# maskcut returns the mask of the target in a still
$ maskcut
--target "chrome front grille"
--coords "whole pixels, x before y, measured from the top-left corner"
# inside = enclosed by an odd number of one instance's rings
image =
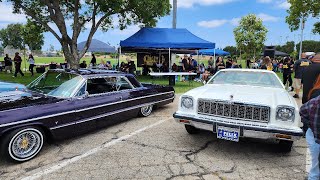
[[[199,99],[198,102],[198,114],[210,115],[211,116],[223,117],[240,120],[252,121],[261,122],[265,122],[265,123],[269,122],[270,116],[270,108],[266,106],[247,104],[234,102],[230,103],[231,102],[213,100]]]

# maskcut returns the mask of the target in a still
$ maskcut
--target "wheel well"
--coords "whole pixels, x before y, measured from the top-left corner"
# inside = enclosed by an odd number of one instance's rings
[[[43,131],[46,138],[47,142],[51,142],[53,140],[53,136],[50,130],[46,127],[40,124],[29,124],[25,125],[16,127],[13,127],[3,133],[2,134],[0,137],[0,139],[4,138],[6,135],[7,134],[17,129],[19,129],[25,127],[37,127],[41,129]]]

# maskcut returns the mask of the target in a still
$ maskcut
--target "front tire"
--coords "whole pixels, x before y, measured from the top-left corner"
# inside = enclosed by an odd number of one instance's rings
[[[153,105],[146,105],[148,106],[141,107],[139,113],[140,116],[145,117],[149,116],[152,112],[153,108]]]
[[[197,134],[201,131],[193,126],[189,125],[185,125],[185,127],[186,131],[190,134]]]
[[[27,161],[35,157],[41,150],[45,141],[45,136],[43,132],[40,128],[34,127],[23,127],[25,128],[21,128],[14,130],[4,137],[1,146],[1,152],[9,161],[23,162]]]
[[[291,152],[293,144],[293,141],[280,140],[279,145],[279,150],[282,152],[287,152],[285,153]]]

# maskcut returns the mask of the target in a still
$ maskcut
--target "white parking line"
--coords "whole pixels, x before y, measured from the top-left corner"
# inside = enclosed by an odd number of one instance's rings
[[[32,180],[37,179],[43,176],[54,172],[68,165],[76,162],[82,159],[91,155],[95,154],[100,151],[111,146],[115,145],[115,144],[127,139],[142,132],[146,130],[154,127],[163,123],[170,119],[166,119],[164,120],[158,121],[158,122],[145,127],[138,130],[127,135],[121,137],[117,139],[111,141],[105,144],[90,150],[83,154],[64,161],[51,167],[40,171],[40,172],[33,174],[33,175],[22,178],[22,180]]]

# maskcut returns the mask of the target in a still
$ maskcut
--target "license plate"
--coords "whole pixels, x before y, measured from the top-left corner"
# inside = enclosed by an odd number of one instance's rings
[[[240,133],[240,129],[238,128],[233,128],[221,126],[217,126],[217,138],[226,140],[238,142],[239,140]]]

